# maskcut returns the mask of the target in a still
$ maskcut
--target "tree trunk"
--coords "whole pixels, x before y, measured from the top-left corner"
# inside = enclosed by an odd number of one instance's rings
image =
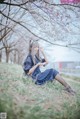
[[[9,61],[9,53],[7,51],[6,56],[6,63],[10,62]]]
[[[0,63],[2,60],[2,51],[0,51]]]
[[[16,50],[14,53],[14,63],[16,63]]]
[[[9,52],[6,48],[6,63],[10,62],[9,61]]]
[[[20,54],[18,52],[18,64],[20,64]]]

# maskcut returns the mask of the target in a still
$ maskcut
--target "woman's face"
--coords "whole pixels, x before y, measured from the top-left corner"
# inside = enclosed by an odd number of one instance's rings
[[[33,45],[33,49],[35,53],[37,53],[39,49],[39,46],[37,45]]]

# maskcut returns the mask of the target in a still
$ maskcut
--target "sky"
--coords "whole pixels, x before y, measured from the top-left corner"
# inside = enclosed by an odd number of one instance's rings
[[[62,62],[67,61],[69,61],[80,62],[80,53],[79,53],[75,51],[70,48],[63,47],[59,46],[49,45],[49,44],[45,42],[41,43],[41,41],[39,42],[40,46],[42,46],[47,57],[50,62],[59,62],[64,61]]]

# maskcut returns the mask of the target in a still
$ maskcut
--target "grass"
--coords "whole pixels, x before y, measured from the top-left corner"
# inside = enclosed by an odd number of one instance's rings
[[[27,78],[22,76],[23,71],[21,66],[13,64],[0,63],[0,112],[6,112],[7,114],[7,119],[45,119],[80,119],[80,82],[76,81],[75,82],[71,80],[66,80],[75,90],[78,93],[74,96],[73,96],[67,93],[63,90],[63,86],[56,81],[52,82],[54,83],[49,82],[44,85],[41,86],[35,85],[31,78]]]
[[[71,79],[70,78],[73,80],[78,81],[80,82],[80,77],[72,76],[67,75],[63,74],[61,74],[63,77]]]

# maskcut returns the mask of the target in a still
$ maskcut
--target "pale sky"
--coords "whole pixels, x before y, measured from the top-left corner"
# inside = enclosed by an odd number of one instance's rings
[[[49,61],[52,62],[66,61],[79,61],[80,63],[80,53],[77,52],[69,48],[57,46],[49,45],[50,44],[46,45],[48,44],[43,42],[43,45],[40,41],[40,44],[44,49],[46,55]]]

